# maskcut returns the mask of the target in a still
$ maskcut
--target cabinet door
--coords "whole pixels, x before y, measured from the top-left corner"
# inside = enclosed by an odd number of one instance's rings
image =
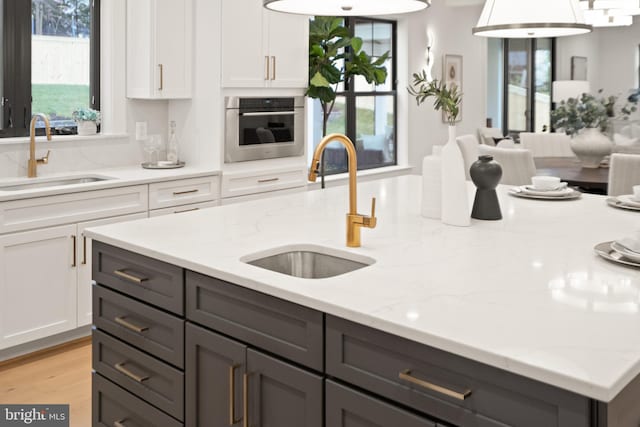
[[[409,412],[362,393],[328,380],[326,384],[326,425],[334,427],[389,427],[393,426],[412,427],[436,427],[435,423],[425,418],[417,416]]]
[[[76,274],[77,258],[74,252],[74,248],[77,237],[75,224],[0,236],[0,349],[17,345],[76,328]]]
[[[222,0],[222,24],[221,28],[222,46],[222,87],[264,87],[270,77],[270,59],[267,50],[268,41],[263,28],[263,7],[262,0]]]
[[[240,426],[242,422],[242,378],[245,371],[246,346],[217,334],[191,324],[187,323],[186,330],[185,388],[186,398],[185,416],[186,426],[193,427],[213,427]]]
[[[83,234],[86,228],[94,227],[143,218],[148,216],[143,213],[139,214],[129,215],[81,223],[77,224],[77,232],[78,240],[77,247],[78,273],[77,300],[77,327],[92,324],[92,281],[91,277],[92,273],[91,253],[92,247],[92,239],[88,238]]]
[[[267,11],[263,13],[268,16],[269,36],[270,83],[270,87],[293,88],[306,88],[308,84],[308,49],[309,20],[308,16]]]
[[[248,426],[273,427],[323,427],[323,390],[322,377],[251,349],[247,353],[247,375],[248,399],[247,404],[249,419],[245,421]]]
[[[154,67],[155,85],[155,92],[157,97],[167,99],[186,98],[191,97],[191,88],[193,29],[193,11],[192,6],[193,0],[155,0],[153,4],[154,10],[152,21],[155,28],[153,35],[153,41],[155,45],[156,63],[151,65]]]

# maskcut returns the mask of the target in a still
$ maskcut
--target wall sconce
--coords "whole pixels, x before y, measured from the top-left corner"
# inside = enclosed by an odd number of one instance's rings
[[[430,82],[434,80],[432,74],[432,70],[434,62],[434,55],[432,49],[433,49],[434,39],[433,34],[427,30],[427,46],[425,54],[426,68],[426,73],[427,81]]]

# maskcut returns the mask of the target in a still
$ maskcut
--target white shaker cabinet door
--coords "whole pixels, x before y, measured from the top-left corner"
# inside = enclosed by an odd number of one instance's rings
[[[290,14],[278,12],[263,11],[268,16],[269,28],[269,56],[271,69],[270,82],[271,87],[288,88],[304,88],[308,87],[309,29],[309,17],[304,15]]]
[[[221,30],[222,44],[222,87],[241,87],[248,88],[265,87],[271,77],[270,68],[271,64],[268,52],[268,41],[264,29],[262,0],[243,1],[233,0],[222,0],[222,8],[221,12],[222,20]]]
[[[123,222],[147,217],[146,213],[128,215],[87,222],[79,223],[77,227],[78,242],[77,247],[78,273],[77,296],[77,326],[79,327],[91,324],[92,320],[92,239],[85,236],[84,231],[88,228]]]
[[[76,224],[32,231],[9,234],[0,236],[0,349],[6,348],[76,328],[76,277],[78,260],[73,248],[77,248]]]

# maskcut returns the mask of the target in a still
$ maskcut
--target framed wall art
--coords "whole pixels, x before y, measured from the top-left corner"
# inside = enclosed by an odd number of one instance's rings
[[[454,55],[446,54],[444,57],[444,62],[443,77],[442,79],[446,84],[448,88],[452,85],[456,85],[461,94],[463,91],[463,57],[460,55]],[[460,114],[457,121],[460,122],[462,119],[462,103],[460,109]],[[443,113],[443,122],[447,122],[446,118]]]

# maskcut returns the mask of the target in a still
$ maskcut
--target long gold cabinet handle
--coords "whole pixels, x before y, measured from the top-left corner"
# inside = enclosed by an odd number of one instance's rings
[[[249,427],[249,378],[250,374],[246,372],[243,376],[243,427]]]
[[[129,378],[139,383],[141,383],[149,379],[149,376],[143,376],[135,374],[126,368],[125,367],[125,363],[118,363],[114,365],[115,369],[123,374]]]
[[[235,417],[235,371],[242,365],[234,365],[229,367],[229,425],[232,426],[241,421],[242,418],[236,420]]]
[[[159,86],[158,90],[162,91],[164,89],[163,74],[164,74],[163,69],[163,64],[158,64],[159,69],[159,73],[160,79]]]
[[[456,391],[431,383],[417,378],[411,375],[412,371],[408,369],[399,373],[399,377],[400,379],[411,383],[432,391],[454,398],[458,400],[463,401],[471,395],[472,391],[468,389],[461,392]]]
[[[141,333],[146,332],[149,328],[145,326],[140,326],[133,323],[127,320],[123,317],[118,316],[120,317],[115,317],[114,321],[118,324],[132,331],[137,333]]]
[[[272,76],[271,80],[276,80],[276,56],[273,56],[271,57],[272,61]]]
[[[265,56],[265,80],[270,80],[270,73],[269,60],[269,56]]]
[[[87,237],[83,235],[83,254],[82,265],[86,265],[87,263]]]
[[[173,192],[173,195],[176,196],[190,194],[196,193],[200,190],[196,189],[192,189],[194,190],[189,190]]]
[[[148,281],[148,277],[139,277],[126,272],[124,269],[120,269],[122,270],[114,270],[113,274],[114,274],[119,277],[134,283],[139,284],[144,283],[142,282]]]
[[[71,267],[73,267],[73,268],[77,267],[77,236],[73,235],[71,237],[73,244],[73,259]]]

